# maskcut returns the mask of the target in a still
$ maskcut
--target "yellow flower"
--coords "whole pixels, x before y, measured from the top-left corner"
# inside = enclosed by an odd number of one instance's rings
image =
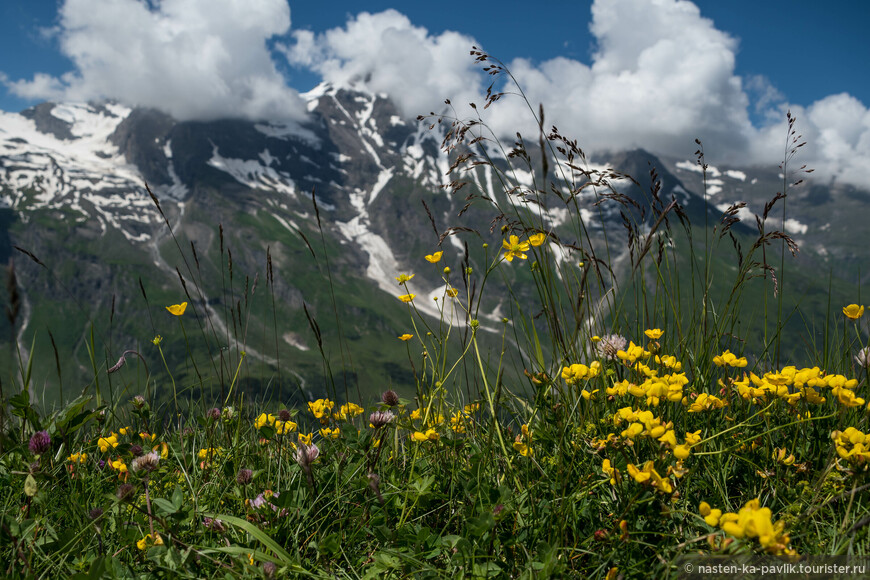
[[[394,277],[400,285],[412,279],[415,275],[416,274],[410,274],[410,275],[402,273],[398,277]]]
[[[278,420],[275,423],[276,432],[280,435],[286,434],[296,430],[297,424],[290,420],[286,421],[282,421]]]
[[[442,257],[443,253],[443,251],[439,251],[430,255],[426,255],[425,258],[428,262],[432,263],[436,263],[440,261]]]
[[[122,458],[117,458],[119,459],[110,462],[111,468],[117,471],[121,474],[126,473],[128,470],[126,465]]]
[[[728,350],[726,350],[719,356],[714,356],[713,361],[718,367],[727,366],[739,368],[746,367],[748,362],[744,356],[739,358]]]
[[[100,449],[103,453],[107,452],[110,448],[114,448],[118,446],[118,442],[116,434],[112,433],[110,437],[106,438],[102,438],[102,437],[98,439],[98,445]]]
[[[416,295],[414,294],[405,294],[407,295],[402,295],[398,297],[398,299],[405,303],[407,303],[412,302]]]
[[[172,314],[176,316],[180,316],[184,314],[188,303],[184,301],[183,303],[170,306],[167,306],[166,309]]]
[[[346,420],[362,414],[365,410],[357,404],[350,402],[341,406],[338,412],[333,414],[333,417],[338,420]]]
[[[312,441],[313,433],[309,434],[305,434],[299,433],[298,438],[299,443],[308,446],[310,446]]]
[[[450,297],[456,297],[458,294],[458,290],[455,288],[449,288],[446,290],[446,294]]]
[[[160,448],[160,454],[162,459],[167,459],[169,450],[167,443],[162,442],[158,445],[154,446],[152,450],[156,452]]]
[[[544,233],[536,233],[528,238],[528,243],[535,247],[542,245],[546,239],[547,235]]]
[[[258,416],[254,423],[255,429],[259,430],[261,428],[266,425],[274,425],[276,420],[275,415],[263,413],[259,416]]]
[[[526,444],[522,441],[519,435],[517,439],[513,444],[514,449],[519,452],[523,456],[529,456],[533,454],[531,448]]]
[[[664,331],[657,329],[645,329],[645,335],[652,340],[658,340],[664,333]]]
[[[406,333],[399,336],[398,337],[399,339],[403,341],[407,341],[413,338],[413,334],[410,334]]]
[[[621,476],[619,470],[613,467],[609,459],[604,459],[602,465],[602,469],[606,475],[610,478],[609,481],[611,485],[615,485],[621,480]]]
[[[503,240],[503,248],[505,251],[504,258],[511,263],[515,256],[523,260],[527,259],[525,252],[529,250],[529,241],[520,242],[518,237],[515,235],[511,235],[508,240]]]
[[[312,402],[308,402],[309,409],[316,418],[328,420],[328,415],[335,403],[328,399],[319,399]]]
[[[87,457],[87,453],[74,453],[69,456],[68,460],[72,463],[85,463]]]
[[[847,317],[851,319],[856,320],[862,316],[864,312],[864,305],[851,304],[843,308],[843,314]]]
[[[337,439],[340,435],[340,429],[337,427],[333,429],[327,428],[323,428],[319,430],[321,436],[325,439]]]
[[[433,441],[437,441],[440,436],[434,429],[431,428],[424,432],[414,432],[412,435],[413,440],[417,442]]]
[[[142,540],[137,541],[137,548],[144,551],[151,546],[164,545],[162,538],[159,533],[155,533],[153,540],[151,534],[147,534]]]
[[[683,460],[689,457],[691,453],[690,446],[688,445],[678,445],[674,447],[673,453],[675,457],[679,460]]]

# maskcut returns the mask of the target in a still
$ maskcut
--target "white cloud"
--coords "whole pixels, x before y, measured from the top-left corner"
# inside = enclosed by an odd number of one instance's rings
[[[692,3],[672,0],[624,0],[616,2],[596,1],[593,5],[590,29],[598,43],[590,65],[563,58],[552,59],[536,66],[525,60],[513,61],[511,68],[533,104],[544,102],[548,124],[556,124],[562,132],[576,135],[583,146],[593,149],[640,147],[669,154],[689,156],[695,149],[694,138],[702,138],[709,152],[732,153],[745,149],[753,131],[747,111],[749,103],[740,79],[734,75],[736,41],[700,15],[698,8]],[[513,104],[513,110],[502,116],[500,123],[516,118],[522,105]]]
[[[295,44],[284,49],[291,64],[307,67],[319,73],[325,81],[345,86],[352,82],[375,93],[388,93],[407,117],[442,109],[445,98],[464,103],[480,96],[481,76],[468,52],[475,41],[471,37],[448,31],[436,36],[430,35],[425,28],[415,27],[406,16],[392,9],[376,14],[364,12],[349,20],[345,27],[332,29],[316,35],[308,31],[294,31]]]
[[[284,119],[301,118],[305,110],[297,92],[288,87],[272,61],[266,40],[287,33],[290,27],[290,9],[285,0],[66,0],[60,9],[57,36],[62,52],[74,62],[76,70],[59,78],[37,73],[32,80],[7,82],[9,89],[18,96],[32,98],[79,100],[115,99],[125,103],[159,108],[179,119],[201,119],[235,117]]]
[[[786,134],[785,111],[790,108],[798,117],[797,128],[809,142],[794,162],[816,168],[815,176],[864,185],[870,181],[870,113],[862,103],[847,95],[833,95],[804,108],[788,104],[784,96],[762,76],[743,79],[735,74],[738,41],[704,18],[696,5],[684,0],[595,0],[590,29],[597,42],[590,64],[559,57],[539,63],[517,58],[509,65],[535,110],[540,102],[546,107],[546,127],[556,124],[563,133],[577,138],[584,150],[643,148],[689,159],[696,148],[695,137],[703,140],[709,161],[719,163],[776,165],[781,162]],[[316,70],[325,80],[344,85],[352,81],[373,91],[388,93],[408,118],[432,110],[441,111],[443,98],[450,98],[462,114],[468,113],[467,102],[481,103],[485,79],[467,53],[475,39],[455,33],[430,34],[393,9],[378,14],[360,13],[344,26],[319,34],[303,31],[294,32],[295,45],[283,48],[292,64]],[[518,129],[528,136],[537,130],[524,101],[507,96],[490,109],[485,119],[496,132],[510,139]],[[750,109],[760,121],[753,122]]]
[[[863,186],[870,182],[870,112],[865,104],[846,94],[832,95],[804,107],[792,104],[763,77],[741,78],[735,74],[738,41],[704,18],[695,4],[684,0],[594,0],[590,28],[597,45],[589,63],[560,57],[537,63],[518,58],[509,64],[534,108],[542,101],[547,113],[546,126],[556,125],[588,151],[640,147],[689,159],[695,149],[694,138],[702,138],[710,163],[777,165],[782,159],[786,134],[785,111],[789,108],[798,118],[797,128],[808,142],[795,162],[816,168],[816,178],[832,178]],[[16,95],[29,98],[84,100],[106,98],[163,109],[179,119],[206,119],[226,116],[299,120],[306,113],[301,100],[278,71],[266,41],[288,35],[291,12],[286,0],[64,0],[57,26],[50,31],[77,69],[59,78],[39,73],[27,81],[0,79]],[[344,26],[319,33],[302,30],[292,33],[294,43],[276,45],[292,65],[312,70],[328,81],[388,94],[407,118],[442,109],[444,99],[449,97],[462,115],[469,114],[468,102],[483,103],[482,90],[490,81],[468,53],[476,39],[456,32],[432,34],[394,9],[375,14],[364,12],[350,18]],[[508,95],[485,113],[485,119],[501,135],[511,139],[518,129],[530,137],[536,129],[526,104]]]

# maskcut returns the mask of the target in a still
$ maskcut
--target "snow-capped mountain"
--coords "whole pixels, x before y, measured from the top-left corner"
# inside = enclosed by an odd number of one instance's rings
[[[107,104],[42,104],[22,112],[0,114],[0,259],[13,259],[24,306],[14,329],[23,341],[39,327],[51,328],[70,300],[77,305],[66,321],[61,349],[75,367],[87,368],[85,342],[91,324],[112,322],[103,338],[108,357],[151,338],[150,334],[173,332],[158,316],[163,305],[184,300],[177,277],[184,276],[207,335],[217,348],[241,348],[268,367],[284,366],[297,385],[316,390],[326,382],[303,304],[320,320],[325,335],[343,333],[368,359],[367,369],[356,368],[349,382],[407,383],[410,379],[398,363],[407,355],[386,343],[409,328],[407,314],[395,307],[395,298],[407,291],[394,280],[402,272],[415,273],[414,292],[427,298],[416,302],[417,309],[435,319],[443,315],[435,298],[443,293],[442,265],[459,265],[470,242],[500,242],[499,222],[486,202],[463,213],[471,198],[495,200],[504,208],[528,203],[522,190],[537,188],[542,165],[530,147],[526,163],[507,163],[506,152],[486,140],[479,143],[491,160],[464,172],[441,147],[451,122],[405,120],[387,96],[324,84],[305,95],[311,120],[303,125],[233,120],[181,123],[158,111]],[[753,229],[756,219],[776,182],[775,170],[707,167],[706,204],[697,162],[661,159],[641,150],[585,162],[586,179],[606,176],[610,185],[633,200],[647,225],[655,221],[650,170],[656,169],[657,194],[665,204],[674,198],[692,219],[716,221],[732,202],[748,201],[740,216]],[[621,235],[623,207],[603,202],[594,187],[571,190],[570,179],[552,188],[551,200],[537,210],[544,227],[558,233],[573,211],[580,211],[590,231]],[[815,185],[804,199],[789,207],[801,210],[784,225],[790,235],[812,241],[822,259],[860,260],[860,251],[827,247],[836,215],[804,210],[823,196]],[[253,292],[257,275],[274,296],[245,314],[239,292]],[[266,327],[279,317],[280,332],[258,346],[246,337],[252,319]],[[504,303],[493,298],[483,322],[501,320]],[[446,255],[441,266],[420,261],[440,243]],[[457,224],[480,233],[484,240],[468,235],[438,237]],[[575,170],[552,158],[551,175],[569,175]],[[324,258],[329,259],[337,307],[329,296]],[[564,258],[574,241],[566,237],[558,248]],[[30,252],[42,265],[11,249],[13,244]],[[855,201],[868,194],[854,191],[844,194]],[[160,212],[145,187],[146,182],[160,203]],[[232,288],[222,272],[235,275]]]

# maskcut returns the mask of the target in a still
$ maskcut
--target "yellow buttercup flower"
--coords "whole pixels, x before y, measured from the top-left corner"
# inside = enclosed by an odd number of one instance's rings
[[[425,258],[428,262],[432,263],[436,263],[440,261],[442,257],[443,253],[443,251],[438,251],[430,255],[426,255]]]
[[[535,247],[542,245],[546,239],[547,235],[544,233],[536,233],[528,238],[528,243]]]
[[[184,303],[167,306],[166,308],[170,313],[176,316],[180,316],[184,314],[188,303],[186,302],[182,302]]]
[[[405,303],[410,303],[417,296],[414,294],[405,294],[407,295],[402,295],[398,297],[398,299]]]
[[[405,274],[404,273],[395,278],[400,285],[412,279],[415,275],[416,274],[409,274],[411,275]]]
[[[413,338],[413,334],[410,334],[406,333],[399,336],[398,337],[399,339],[403,341],[407,341]]]
[[[856,320],[862,316],[864,312],[865,307],[862,305],[852,304],[843,308],[843,313],[848,319]]]
[[[523,260],[527,259],[527,256],[524,252],[528,251],[530,246],[529,241],[520,242],[518,236],[514,235],[510,235],[509,240],[503,240],[503,248],[505,251],[504,258],[511,263],[515,256]]]

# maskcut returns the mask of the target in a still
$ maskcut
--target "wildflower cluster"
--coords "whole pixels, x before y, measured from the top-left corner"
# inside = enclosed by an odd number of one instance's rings
[[[766,507],[762,508],[758,499],[749,500],[737,513],[728,512],[724,513],[718,509],[714,509],[706,502],[702,502],[699,506],[699,513],[703,516],[706,523],[712,527],[718,526],[727,534],[739,539],[745,538],[752,539],[756,538],[767,553],[779,555],[795,554],[794,550],[789,549],[790,537],[784,532],[785,524],[782,520],[773,523],[771,510]]]

